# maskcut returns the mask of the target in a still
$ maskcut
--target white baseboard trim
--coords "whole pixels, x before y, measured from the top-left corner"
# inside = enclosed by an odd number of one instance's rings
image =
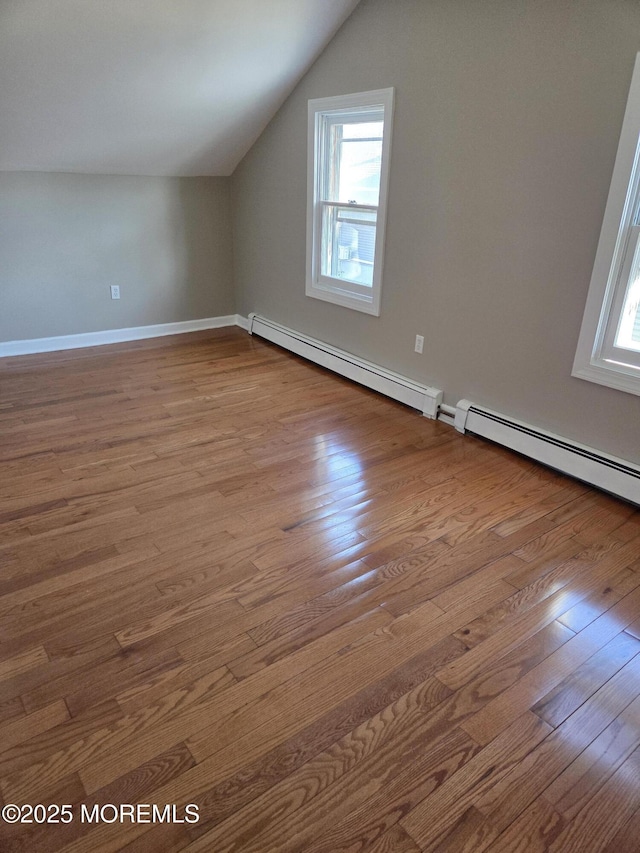
[[[35,339],[0,342],[0,357],[4,357],[97,346],[165,336],[238,325],[244,329],[248,329],[248,321],[239,315],[234,314],[224,316],[144,326]]]
[[[461,432],[469,432],[492,440],[546,465],[640,506],[640,466],[602,452],[477,405],[467,400],[462,400],[458,403],[455,419],[456,429]]]
[[[338,374],[421,411],[424,416],[433,419],[437,418],[440,404],[442,400],[442,391],[421,384],[344,351],[331,346],[322,341],[312,338],[253,313],[249,317],[249,334],[256,334]]]

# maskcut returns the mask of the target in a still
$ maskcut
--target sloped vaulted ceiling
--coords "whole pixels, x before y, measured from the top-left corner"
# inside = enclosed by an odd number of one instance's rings
[[[159,175],[230,175],[290,91],[357,4],[359,0],[0,0],[0,170]]]

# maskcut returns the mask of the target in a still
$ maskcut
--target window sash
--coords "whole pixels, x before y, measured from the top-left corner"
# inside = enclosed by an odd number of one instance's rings
[[[384,122],[384,106],[373,105],[360,110],[349,110],[338,113],[333,112],[320,114],[320,151],[318,159],[318,197],[314,212],[316,243],[318,248],[315,267],[315,282],[327,289],[338,289],[345,293],[350,293],[359,298],[370,299],[376,267],[375,252],[372,262],[367,262],[372,268],[372,284],[363,284],[346,276],[333,275],[326,267],[336,270],[335,255],[336,234],[328,235],[327,212],[331,209],[336,212],[336,221],[339,216],[339,211],[356,210],[371,211],[377,214],[379,206],[354,202],[345,203],[338,200],[338,189],[340,182],[340,164],[341,146],[344,140],[336,135],[335,128],[347,124],[360,124],[376,122]],[[377,218],[375,224],[375,243],[377,243]]]
[[[631,289],[638,290],[638,268],[640,264],[640,226],[634,225],[629,228],[627,244],[624,254],[620,272],[609,310],[601,348],[601,358],[613,364],[620,364],[640,368],[640,341],[637,349],[623,346],[618,341],[620,331],[624,321],[624,313],[627,308]],[[634,314],[637,318],[638,308]]]
[[[319,144],[317,154],[317,167],[320,173],[317,190],[317,199],[345,203],[352,199],[340,198],[341,173],[344,146],[354,142],[359,144],[371,141],[380,142],[380,150],[383,146],[383,136],[374,138],[345,138],[341,133],[346,125],[353,124],[361,125],[375,123],[384,125],[384,109],[382,105],[373,110],[362,113],[352,112],[340,115],[321,113],[318,119]],[[377,200],[378,204],[382,174],[380,168],[377,174]],[[363,187],[360,191],[363,195],[370,194]],[[355,202],[363,203],[361,198]]]
[[[352,204],[343,204],[334,202],[320,201],[318,205],[319,214],[316,221],[318,250],[316,261],[318,266],[315,279],[326,287],[338,287],[344,291],[351,291],[360,296],[370,298],[373,286],[373,274],[375,267],[375,249],[371,260],[350,254],[340,257],[340,247],[338,241],[338,225],[343,223],[362,228],[371,227],[374,231],[374,247],[377,242],[377,206]],[[342,276],[333,274],[340,264],[343,260],[345,269],[350,265],[371,270],[371,283],[358,282],[346,274]],[[376,218],[370,221],[347,216],[359,210],[371,214],[375,214]],[[340,216],[341,212],[348,215]]]

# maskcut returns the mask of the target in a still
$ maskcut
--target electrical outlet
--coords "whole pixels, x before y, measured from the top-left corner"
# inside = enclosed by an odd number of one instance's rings
[[[111,294],[111,298],[112,300],[116,300],[120,299],[120,287],[117,285],[111,285],[110,288]]]
[[[424,336],[420,335],[416,335],[415,342],[415,346],[414,348],[416,353],[422,354],[423,352],[424,340]]]

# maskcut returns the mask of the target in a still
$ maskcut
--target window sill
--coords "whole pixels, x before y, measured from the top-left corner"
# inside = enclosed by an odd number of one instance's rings
[[[347,291],[343,291],[338,288],[325,288],[318,286],[309,285],[306,289],[306,296],[318,299],[375,316],[379,316],[380,312],[379,297],[377,301],[373,296],[360,296]]]
[[[622,391],[640,396],[640,371],[632,367],[627,368],[622,365],[609,365],[606,361],[598,362],[590,362],[580,364],[576,363],[572,372],[572,376]]]

